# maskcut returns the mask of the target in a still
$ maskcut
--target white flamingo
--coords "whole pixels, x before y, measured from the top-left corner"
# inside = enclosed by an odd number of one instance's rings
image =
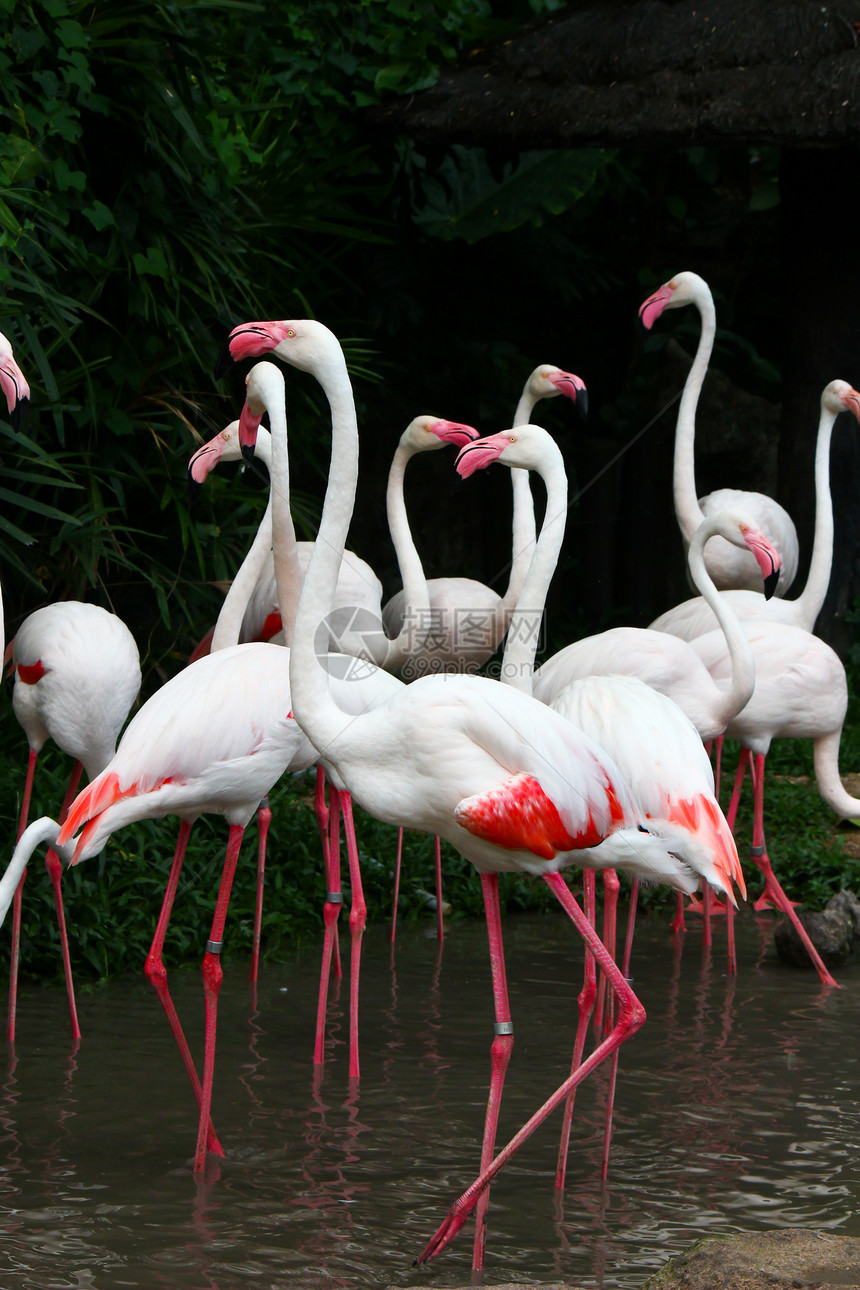
[[[707,283],[695,273],[683,272],[676,275],[645,300],[639,310],[639,317],[648,330],[664,310],[693,304],[701,317],[701,333],[697,352],[687,378],[679,406],[676,431],[673,486],[676,515],[685,543],[689,544],[704,518],[718,511],[731,508],[744,510],[777,550],[782,562],[782,574],[776,594],[783,595],[795,577],[798,563],[798,541],[794,524],[785,509],[767,495],[733,489],[720,489],[698,500],[696,492],[694,458],[695,414],[713,346],[716,328],[713,298]],[[706,557],[709,572],[718,588],[742,587],[757,591],[760,585],[758,570],[751,556],[732,549],[725,543],[715,542]]]
[[[419,678],[383,706],[352,721],[334,699],[314,649],[314,634],[328,612],[355,497],[358,439],[354,403],[342,351],[335,337],[317,321],[303,320],[248,324],[233,331],[229,342],[235,358],[270,352],[319,379],[332,409],[332,462],[319,536],[301,598],[291,650],[292,699],[296,716],[309,737],[330,759],[357,800],[381,820],[442,835],[475,865],[482,877],[487,908],[497,1013],[507,1003],[495,878],[504,870],[539,874],[562,903],[610,981],[620,1007],[612,1032],[557,1090],[456,1203],[417,1261],[422,1262],[437,1254],[456,1234],[499,1168],[566,1094],[643,1022],[640,1006],[559,874],[569,863],[620,867],[635,874],[664,875],[672,883],[690,890],[699,880],[670,855],[670,840],[640,830],[637,808],[607,755],[562,717],[518,691],[479,676],[441,675]]]
[[[29,755],[18,830],[19,838],[26,827],[38,755],[49,738],[74,762],[60,817],[61,821],[75,794],[83,769],[91,781],[112,758],[119,734],[138,695],[141,682],[139,652],[130,630],[116,615],[96,605],[77,601],[62,601],[42,607],[29,615],[19,627],[11,647],[14,684],[12,699],[14,712],[28,739]],[[61,889],[61,865],[55,852],[48,851],[46,862],[54,893],[73,1036],[80,1037]],[[7,1038],[13,1043],[15,1037],[23,884],[23,874],[14,899],[7,1029]]]
[[[826,597],[830,581],[833,552],[834,520],[829,478],[831,434],[837,415],[847,411],[860,422],[860,394],[844,381],[834,380],[825,387],[821,396],[821,410],[817,437],[814,474],[816,503],[813,548],[806,584],[800,595],[794,599],[766,598],[759,592],[745,589],[725,590],[721,596],[742,622],[757,620],[783,623],[812,631]],[[663,613],[649,625],[652,629],[670,633],[688,642],[716,628],[717,623],[711,608],[702,597],[694,597]]]

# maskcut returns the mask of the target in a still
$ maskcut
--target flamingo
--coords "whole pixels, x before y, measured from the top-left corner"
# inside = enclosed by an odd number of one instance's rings
[[[589,675],[623,674],[636,676],[677,703],[693,723],[705,743],[723,733],[729,720],[740,710],[754,692],[755,671],[751,652],[742,628],[708,573],[704,552],[711,539],[717,537],[754,555],[767,596],[772,593],[780,568],[779,555],[744,512],[729,509],[705,518],[693,537],[688,555],[691,576],[718,619],[731,663],[730,676],[717,684],[692,646],[676,637],[642,628],[619,627],[577,641],[557,652],[539,668],[534,677],[534,694],[545,703],[551,703],[569,681]]]
[[[635,677],[612,675],[570,681],[555,693],[551,706],[604,748],[619,766],[651,828],[659,832],[674,831],[683,842],[677,855],[691,870],[733,900],[732,881],[746,894],[735,843],[714,794],[714,779],[709,760],[696,728],[673,701]],[[561,548],[567,511],[567,482],[561,452],[547,431],[528,425],[476,441],[459,452],[456,467],[463,478],[498,461],[514,470],[534,470],[542,476],[547,490],[546,515],[529,574],[528,614],[541,616]],[[518,620],[519,610],[506,642],[501,680],[531,695],[538,633],[526,622]],[[579,1021],[572,1070],[581,1062],[588,1023],[597,993],[593,961],[588,957],[585,983],[579,1001]],[[563,1187],[573,1101],[572,1094],[567,1105],[555,1185]],[[617,1050],[613,1055],[606,1117],[602,1171],[607,1173]],[[625,957],[629,961],[635,898],[633,891]],[[610,936],[614,946],[614,902]],[[586,897],[593,902],[593,889]]]
[[[20,430],[23,426],[29,406],[30,390],[28,383],[14,357],[12,346],[7,337],[0,332],[0,389],[5,397],[11,424],[15,430]]]
[[[745,628],[755,663],[756,682],[753,696],[729,723],[725,733],[740,740],[743,748],[727,818],[733,826],[746,765],[754,757],[754,820],[751,857],[765,878],[765,890],[754,907],[760,909],[769,901],[792,921],[825,985],[837,985],[812,944],[775,875],[767,853],[764,830],[764,772],[766,756],[774,737],[812,738],[816,784],[823,800],[842,818],[856,818],[860,812],[860,801],[848,795],[841,782],[838,766],[839,743],[847,709],[848,692],[844,667],[833,649],[813,634],[788,624],[761,621],[747,623]],[[725,676],[729,665],[720,633],[711,632],[696,638],[691,645],[718,684]]]
[[[441,446],[415,430],[413,422],[401,438],[389,475],[387,498],[388,522],[404,587],[387,602],[382,612],[387,636],[394,638],[387,665],[405,676],[413,677],[435,671],[474,672],[493,654],[508,627],[522,589],[534,546],[534,514],[527,474],[520,478],[512,477],[514,501],[513,553],[507,590],[502,596],[474,579],[455,577],[436,578],[426,581],[408,524],[403,495],[403,481],[407,464],[415,452]],[[527,421],[538,400],[564,394],[578,404],[581,411],[587,407],[585,383],[577,376],[546,363],[534,369],[526,382],[514,416],[514,426]],[[421,631],[421,616],[415,606],[427,600],[430,631]],[[447,441],[462,447],[465,441],[449,435]]]
[[[502,1165],[569,1092],[644,1022],[644,1011],[561,877],[561,869],[572,864],[620,867],[636,875],[664,876],[673,884],[691,891],[699,880],[671,855],[671,840],[640,829],[640,812],[609,757],[566,720],[528,696],[482,676],[441,674],[417,679],[382,706],[354,720],[341,709],[315,654],[314,635],[329,610],[355,497],[358,439],[354,402],[343,353],[335,335],[315,320],[246,324],[231,332],[229,344],[234,357],[273,353],[287,363],[314,375],[323,388],[333,414],[331,467],[319,534],[299,605],[290,658],[293,710],[306,734],[333,764],[356,799],[382,821],[441,834],[480,872],[487,913],[497,1025],[510,1029],[498,902],[497,874],[506,870],[538,874],[558,898],[609,979],[619,1005],[614,1028],[576,1072],[563,1083],[456,1203],[417,1260],[433,1258],[453,1239]]]
[[[285,630],[279,604],[272,551],[272,495],[270,490],[267,505],[251,547],[231,587],[232,596],[238,603],[246,606],[237,635],[232,620],[219,618],[208,643],[213,650],[228,644],[258,640],[272,640]],[[381,615],[382,585],[369,564],[351,551],[345,551],[338,579],[334,608],[370,614],[377,622]],[[209,474],[222,462],[243,460],[238,438],[239,421],[235,420],[195,451],[188,463],[189,482],[194,489],[201,488]],[[272,445],[269,432],[262,426],[257,431],[255,453],[271,473]],[[314,543],[298,541],[295,545],[300,581],[304,578]],[[343,652],[351,653],[349,645],[354,643],[359,657],[367,654],[366,632],[355,643],[344,632],[339,641]]]
[[[15,680],[12,699],[14,712],[28,739],[29,755],[18,830],[19,838],[27,825],[37,757],[49,737],[74,760],[60,819],[74,796],[84,768],[90,781],[104,769],[113,754],[119,733],[140,690],[141,675],[138,648],[128,627],[115,615],[98,606],[78,601],[64,601],[45,606],[31,613],[19,627],[11,647]],[[48,851],[46,862],[54,893],[73,1036],[80,1038],[61,889],[61,865],[55,851]],[[17,1007],[17,989],[23,885],[23,874],[14,901],[7,1029],[8,1042],[14,1042]]]
[[[814,471],[816,504],[813,548],[806,585],[800,595],[794,599],[766,598],[759,592],[746,589],[725,590],[721,595],[742,623],[757,620],[787,624],[812,631],[827,594],[832,566],[834,522],[829,480],[830,449],[832,430],[837,417],[844,410],[860,421],[860,395],[845,380],[830,381],[822,392]],[[689,642],[715,628],[717,624],[710,606],[699,596],[680,604],[662,614],[649,625],[651,629],[669,633]]]
[[[699,312],[701,323],[700,342],[680,400],[676,430],[674,472],[674,497],[676,514],[685,544],[689,544],[705,516],[728,508],[743,509],[778,551],[782,562],[782,574],[776,594],[783,595],[795,578],[798,562],[798,542],[795,526],[787,512],[771,498],[763,494],[732,489],[717,490],[700,499],[696,495],[694,460],[695,413],[713,346],[716,328],[714,303],[708,284],[695,273],[682,271],[642,302],[639,313],[643,326],[648,330],[664,310],[693,304]],[[708,570],[718,588],[741,587],[759,591],[759,574],[751,554],[733,551],[723,542],[714,544],[707,557]]]

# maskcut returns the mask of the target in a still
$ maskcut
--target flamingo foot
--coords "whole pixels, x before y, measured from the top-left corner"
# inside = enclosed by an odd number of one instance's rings
[[[727,911],[725,903],[714,898],[711,902],[710,909],[711,916],[726,915]],[[704,904],[696,898],[692,898],[687,908],[687,912],[698,915],[704,915]]]
[[[767,883],[764,890],[760,896],[753,904],[753,908],[755,912],[780,912],[781,907],[774,892],[768,890]],[[793,908],[796,908],[803,902],[793,901],[786,898],[785,902]]]
[[[472,1212],[481,1193],[479,1192],[471,1196],[467,1193],[454,1202],[447,1215],[421,1253],[414,1261],[413,1266],[420,1266],[438,1255],[457,1235]]]

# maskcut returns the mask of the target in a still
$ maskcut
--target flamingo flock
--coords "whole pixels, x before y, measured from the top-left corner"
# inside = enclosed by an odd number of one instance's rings
[[[860,422],[860,394],[838,379],[823,390],[815,469],[815,540],[806,588],[795,600],[783,599],[799,563],[795,526],[772,498],[728,489],[697,499],[694,469],[695,414],[716,331],[713,298],[699,275],[681,272],[643,301],[639,318],[649,330],[669,310],[692,304],[702,318],[699,346],[679,405],[673,496],[696,598],[667,611],[646,628],[620,627],[568,644],[536,668],[539,622],[562,547],[569,501],[563,457],[552,437],[531,419],[539,400],[564,394],[584,413],[588,396],[580,376],[545,363],[531,372],[509,429],[481,437],[470,425],[422,414],[402,432],[389,473],[386,511],[403,588],[386,601],[374,570],[346,546],[358,487],[358,417],[342,345],[324,324],[311,319],[247,322],[230,331],[216,374],[245,363],[245,400],[238,417],[193,454],[188,475],[198,488],[219,463],[259,455],[271,477],[267,508],[213,628],[184,668],[129,717],[141,684],[138,651],[127,626],[97,606],[65,601],[38,609],[18,627],[12,646],[13,706],[30,748],[17,843],[0,882],[0,922],[14,906],[7,1038],[14,1042],[23,875],[33,853],[44,845],[56,902],[73,1034],[80,1037],[60,885],[61,869],[98,855],[114,833],[133,821],[178,816],[180,830],[146,968],[177,1042],[198,1109],[193,1173],[204,1175],[209,1155],[225,1154],[212,1122],[221,955],[244,830],[261,813],[252,980],[258,969],[269,794],[286,773],[316,767],[316,807],[326,891],[314,1064],[323,1065],[330,974],[339,972],[340,826],[343,822],[350,879],[349,1077],[359,1078],[360,960],[366,914],[352,802],[399,831],[395,908],[402,831],[414,829],[437,837],[437,934],[443,936],[439,838],[451,845],[479,875],[486,917],[494,1011],[489,1090],[479,1169],[415,1261],[436,1258],[474,1214],[473,1270],[483,1267],[490,1188],[497,1173],[557,1106],[565,1106],[555,1182],[563,1187],[577,1087],[604,1062],[609,1071],[602,1168],[606,1174],[620,1049],[646,1020],[627,975],[638,885],[663,882],[678,894],[674,933],[681,935],[685,900],[705,913],[726,910],[730,971],[734,971],[733,913],[746,888],[733,830],[744,774],[751,768],[755,798],[752,858],[765,877],[763,896],[804,931],[774,872],[765,845],[764,766],[774,737],[811,738],[818,791],[838,816],[860,815],[839,777],[838,750],[848,700],[844,669],[835,653],[811,632],[829,583],[834,526],[829,487],[829,449],[836,418],[845,411]],[[500,1151],[495,1140],[513,1040],[498,886],[501,873],[526,873],[546,884],[583,942],[585,966],[569,1074]],[[503,595],[458,574],[428,580],[410,531],[403,492],[406,467],[414,455],[456,447],[456,470],[463,479],[498,462],[511,470],[513,515],[509,582]],[[228,821],[226,850],[202,964],[205,1034],[199,1071],[169,991],[163,952],[192,824],[210,812]],[[298,543],[290,514],[285,369],[317,384],[330,410],[331,460],[318,537]],[[72,780],[56,818],[27,819],[37,755],[49,737],[73,758]],[[739,739],[743,750],[728,811],[723,813],[708,750],[725,735]],[[7,340],[0,335],[0,382],[13,426],[20,423],[31,393]],[[617,959],[615,918],[620,872],[632,881],[624,956]],[[529,473],[539,474],[546,491],[545,515],[537,534]],[[811,959],[826,986],[837,984],[806,936]],[[504,641],[498,680],[479,671]],[[604,882],[604,924],[596,931],[596,876]],[[456,628],[464,608],[474,620],[468,641]],[[581,874],[582,904],[567,879]],[[593,1019],[597,1040],[585,1054]]]

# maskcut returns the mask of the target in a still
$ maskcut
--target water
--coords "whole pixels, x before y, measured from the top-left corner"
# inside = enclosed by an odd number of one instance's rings
[[[469,1284],[472,1224],[433,1264],[415,1270],[410,1264],[477,1170],[488,1077],[492,1006],[484,926],[455,923],[441,952],[423,929],[407,928],[399,938],[393,972],[384,928],[367,932],[362,980],[362,1078],[352,1089],[346,1075],[345,983],[332,1007],[326,1072],[315,1082],[311,1061],[318,965],[316,946],[284,968],[265,965],[253,1008],[244,963],[228,959],[221,1001],[213,1117],[227,1154],[199,1185],[190,1171],[196,1128],[192,1096],[157,1000],[145,980],[115,983],[79,1000],[84,1041],[71,1052],[64,996],[55,990],[30,991],[21,1001],[15,1061],[0,1072],[0,1285],[18,1290],[113,1289],[220,1290]],[[492,1190],[484,1280],[632,1287],[701,1235],[789,1226],[817,1226],[860,1235],[859,968],[841,970],[842,991],[823,992],[815,974],[784,968],[763,951],[771,924],[746,910],[739,926],[739,976],[725,977],[722,933],[709,959],[693,929],[676,957],[664,916],[641,922],[634,950],[634,985],[649,1012],[645,1028],[622,1050],[613,1151],[607,1185],[599,1177],[604,1079],[600,1073],[579,1090],[565,1197],[557,1200],[553,1187],[559,1116],[554,1114],[503,1172]],[[510,918],[505,933],[515,1037],[498,1139],[505,1141],[568,1072],[583,959],[577,937],[562,915]],[[198,971],[174,972],[170,981],[195,1054],[202,1049],[202,993]]]

